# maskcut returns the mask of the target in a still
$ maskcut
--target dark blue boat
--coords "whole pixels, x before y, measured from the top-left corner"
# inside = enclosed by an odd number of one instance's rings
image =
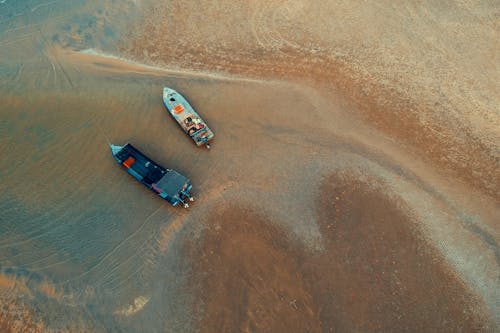
[[[166,200],[175,207],[180,203],[186,208],[190,207],[188,202],[195,201],[190,192],[192,188],[189,179],[174,170],[165,168],[159,165],[147,157],[141,152],[130,144],[127,143],[125,146],[110,145],[113,156],[118,163],[124,167],[126,171],[140,182]]]

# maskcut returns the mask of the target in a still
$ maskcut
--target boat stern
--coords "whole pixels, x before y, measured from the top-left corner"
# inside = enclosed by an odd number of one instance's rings
[[[190,180],[184,176],[175,171],[170,169],[157,183],[153,184],[153,188],[158,194],[169,202],[174,206],[176,206],[180,204],[186,208],[188,208],[190,202],[194,201],[193,197],[191,193],[192,186]]]
[[[191,193],[192,185],[189,183],[187,183],[185,188],[179,192],[179,197],[181,200],[185,209],[189,207],[189,202],[193,202],[194,200],[194,198]]]

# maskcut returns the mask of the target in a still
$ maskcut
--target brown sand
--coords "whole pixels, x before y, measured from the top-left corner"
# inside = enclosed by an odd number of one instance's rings
[[[33,295],[26,284],[26,278],[17,279],[0,273],[0,332],[11,333],[36,333],[43,332],[43,324],[41,320],[36,317],[31,308],[24,303],[26,299],[30,299]]]
[[[0,312],[0,331],[4,333],[40,333],[44,332],[44,326],[42,322],[33,319],[33,314],[29,308],[21,305],[22,304],[19,300],[10,302],[2,299],[2,308]]]
[[[500,200],[500,174],[498,167],[498,141],[500,137],[497,98],[492,83],[498,76],[489,53],[500,50],[491,26],[494,21],[487,8],[475,7],[465,3],[444,8],[430,4],[394,4],[390,1],[374,4],[358,1],[342,3],[313,3],[277,0],[273,1],[256,1],[251,3],[224,1],[213,4],[209,1],[187,1],[180,3],[155,4],[146,14],[147,20],[131,29],[130,37],[122,47],[122,51],[136,59],[150,63],[247,75],[254,77],[285,78],[339,90],[355,104],[358,112],[369,123],[400,142],[406,144],[437,167]],[[454,23],[456,19],[471,23],[460,26]],[[483,76],[480,67],[487,67],[489,75]],[[469,43],[472,48],[464,50],[460,43]],[[445,12],[451,17],[442,18],[439,13]],[[481,38],[475,35],[482,30]],[[474,68],[473,62],[481,63]]]
[[[465,206],[483,217],[488,215],[483,224],[460,213],[452,220],[462,223],[447,230],[453,223],[440,226],[433,210],[419,209],[420,221],[440,231],[425,239],[405,217],[379,190],[354,192],[348,213],[335,217],[338,207],[327,209],[321,205],[321,235],[330,237],[326,251],[316,265],[324,268],[314,273],[295,261],[302,256],[288,246],[282,251],[294,259],[281,260],[294,272],[299,265],[303,272],[289,281],[308,313],[295,327],[314,330],[317,325],[343,331],[430,331],[493,330],[483,315],[481,301],[471,294],[469,287],[477,291],[485,280],[494,288],[498,273],[498,208],[500,181],[498,146],[500,122],[498,110],[499,96],[494,83],[500,76],[495,62],[499,53],[497,24],[498,6],[491,4],[475,5],[468,1],[443,5],[423,4],[366,3],[361,1],[315,3],[311,1],[274,1],[234,2],[186,1],[182,3],[155,4],[147,13],[147,20],[132,29],[120,51],[141,62],[174,68],[227,73],[262,79],[283,79],[317,91],[328,91],[331,104],[343,103],[339,124],[325,129],[339,135],[360,138],[359,132],[371,133],[354,121],[359,115],[367,127],[376,129],[383,136],[364,134],[363,145],[386,153],[380,159],[390,163],[392,157],[403,170],[413,170],[428,193],[436,193],[437,205],[456,212]],[[196,274],[213,273],[200,290],[208,301],[200,326],[212,331],[221,325],[231,330],[273,330],[274,323],[290,322],[287,315],[263,318],[254,316],[257,303],[244,303],[248,293],[262,294],[251,288],[250,278],[254,273],[245,273],[237,301],[231,298],[232,274],[224,274],[214,267],[234,266],[237,272],[240,265],[221,255],[221,261],[207,261]],[[213,219],[221,225],[221,242],[241,237],[235,222],[257,225],[271,234],[282,235],[273,226],[287,224],[268,216],[252,218],[232,211]],[[472,249],[480,237],[482,249],[491,255],[486,266],[494,269],[474,269],[461,278],[454,277],[453,268],[469,266],[474,257],[457,254],[464,249]],[[217,242],[213,229],[209,227],[202,253],[210,252]],[[247,258],[260,250],[246,250],[220,245],[222,254],[242,251],[241,258]],[[445,241],[465,228],[476,235],[457,236],[455,250]],[[316,297],[326,289],[335,301],[328,304]],[[265,295],[272,295],[273,274],[268,271]],[[230,314],[228,310],[232,301],[249,305]],[[493,317],[499,318],[494,295],[488,302]],[[414,196],[405,203],[415,209],[424,197]],[[273,254],[276,249],[263,242],[258,246]],[[275,304],[279,298],[267,296],[263,304]],[[261,259],[270,271],[278,263]],[[397,151],[388,148],[387,139],[398,145]],[[334,146],[330,136],[315,133]],[[336,217],[341,224],[324,225]],[[251,237],[266,240],[262,231]],[[249,263],[256,275],[261,266]],[[219,307],[217,302],[227,296],[229,300]],[[306,279],[326,280],[316,285]],[[498,294],[490,289],[483,297]],[[281,156],[274,145],[269,151]],[[304,158],[310,158],[308,149],[304,149]],[[246,115],[238,114],[234,118],[246,119]],[[450,268],[443,257],[453,262]],[[463,200],[470,195],[478,199]],[[437,251],[428,241],[432,238]],[[441,183],[441,175],[449,180]],[[307,122],[297,121],[305,128]],[[221,322],[211,322],[217,316]]]
[[[119,327],[131,331],[156,331],[172,322],[188,323],[191,309],[170,315],[162,310],[181,307],[179,299],[186,294],[194,296],[193,311],[198,316],[193,331],[217,332],[422,331],[450,332],[493,331],[498,320],[498,222],[500,178],[498,164],[498,76],[497,9],[495,4],[448,3],[406,4],[357,2],[255,1],[203,1],[156,2],[121,43],[122,56],[136,60],[135,64],[99,55],[52,47],[45,48],[45,79],[20,68],[14,79],[22,89],[22,97],[7,96],[4,101],[14,109],[61,110],[28,117],[21,125],[42,123],[71,139],[65,147],[51,146],[61,160],[50,168],[35,168],[29,163],[19,163],[19,172],[49,182],[29,186],[7,186],[15,196],[35,207],[50,207],[61,201],[59,214],[70,209],[61,175],[82,175],[89,167],[78,162],[78,151],[67,148],[84,142],[88,165],[101,165],[96,173],[110,185],[105,192],[118,199],[113,204],[133,202],[138,214],[127,218],[109,237],[127,229],[138,247],[119,247],[89,272],[101,283],[104,297],[85,300],[94,308],[103,300],[113,304],[103,305],[97,327]],[[136,187],[127,187],[128,197],[120,193],[129,180],[118,174],[105,146],[107,139],[140,141],[152,155],[191,174],[199,199],[190,211],[176,215]],[[173,123],[167,122],[158,94],[163,84],[176,84],[216,130],[217,140],[210,154],[196,150]],[[38,330],[40,317],[19,298],[0,300],[13,308],[1,314],[0,327],[7,331]],[[185,243],[186,255],[174,258],[190,266],[191,277],[186,288],[163,294],[172,281],[156,283],[148,273],[158,270],[159,281],[181,272],[170,273],[160,264],[181,252],[171,244]],[[61,308],[77,327],[93,327],[81,313],[64,303],[54,309],[42,308],[46,322],[58,327]],[[45,280],[27,291],[58,303],[64,296],[58,287]],[[0,276],[0,288],[9,296],[22,293],[20,281],[11,276]],[[94,204],[95,182],[81,178],[77,198]],[[37,151],[35,136],[6,148],[7,153]],[[69,90],[43,93],[26,98],[24,90],[50,87],[51,83]],[[357,169],[356,176],[333,175],[322,183],[321,178],[336,169]],[[205,228],[198,238],[186,238],[185,228],[196,228],[203,220]],[[86,136],[66,132],[76,124],[90,126]],[[86,46],[76,28],[71,28],[69,37]],[[151,215],[162,224],[140,229]],[[137,277],[153,287],[143,290],[132,283]],[[379,179],[396,179],[387,189],[377,183]],[[73,267],[62,263],[58,268],[66,277]],[[212,83],[211,78],[223,77],[226,72],[235,76]],[[196,71],[209,71],[212,75],[196,76]],[[9,177],[8,182],[16,185],[18,177]],[[84,79],[92,77],[90,90]],[[142,62],[164,68],[145,67]],[[74,242],[78,254],[79,240]]]
[[[180,213],[163,227],[158,237],[160,253],[168,251],[171,241],[185,225],[185,217],[198,216],[193,222],[198,223],[204,210],[210,216],[206,233],[182,260],[192,264],[192,287],[184,291],[202,299],[193,306],[200,317],[199,326],[210,331],[287,331],[327,331],[331,328],[342,331],[370,330],[391,331],[408,330],[465,331],[475,327],[486,332],[493,327],[481,303],[453,273],[441,257],[423,239],[403,213],[397,209],[402,204],[387,199],[385,195],[354,179],[331,178],[323,187],[320,199],[301,198],[302,192],[287,189],[286,196],[309,203],[317,202],[320,215],[303,224],[319,224],[326,250],[318,255],[302,245],[302,234],[289,236],[289,230],[280,228],[288,222],[264,214],[255,214],[258,208],[242,209],[246,188],[257,187],[265,191],[277,191],[283,181],[307,179],[314,183],[319,175],[306,170],[295,175],[293,164],[320,148],[314,142],[296,146],[308,131],[298,129],[299,137],[283,135],[299,123],[307,129],[313,119],[294,113],[288,102],[298,110],[311,107],[307,102],[290,101],[276,104],[277,110],[290,110],[287,119],[276,114],[260,113],[260,119],[270,126],[270,131],[258,122],[251,122],[251,115],[270,99],[264,92],[268,87],[254,87],[251,94],[227,81],[216,89],[225,97],[222,105],[204,99],[203,108],[219,111],[213,116],[221,139],[216,142],[216,151],[206,154],[196,150],[183,151],[173,156],[188,170],[197,166],[192,174],[202,180],[206,177],[209,181],[198,188],[201,199],[195,203],[192,211]],[[164,71],[104,57],[84,55],[62,50],[53,50],[62,63],[81,68],[93,74],[129,75],[133,73],[157,77]],[[227,178],[233,179],[229,183],[235,195],[221,206],[216,205],[215,211],[207,204],[221,196],[219,188]],[[233,126],[240,121],[248,122],[248,134],[261,133],[252,137],[251,145],[260,147],[259,151],[250,154],[250,145],[241,135],[240,128]],[[148,134],[140,133],[151,141],[164,133],[164,123],[155,122],[153,128],[148,122]],[[338,141],[322,131],[317,131],[318,140],[328,140],[337,149],[345,149]],[[133,316],[151,308],[146,307],[117,307]],[[324,153],[313,157],[319,161],[332,153],[328,147]],[[205,84],[202,91],[211,96],[210,91],[215,88]],[[275,204],[287,210],[287,200],[281,200]],[[354,191],[348,201],[339,200],[350,191]],[[289,96],[277,89],[272,96]],[[291,158],[292,165],[281,164],[284,158]],[[186,138],[175,133],[171,137],[181,141]],[[171,149],[166,148],[157,156],[166,156]],[[193,158],[209,163],[192,164]],[[331,205],[336,195],[340,204]],[[211,251],[222,254],[211,258]],[[372,153],[361,150],[367,157]],[[262,103],[253,96],[260,96]],[[282,142],[290,142],[287,148]]]
[[[257,213],[239,206],[215,207],[207,222],[205,234],[200,243],[191,243],[189,253],[194,268],[192,282],[200,297],[194,306],[200,315],[199,327],[201,332],[400,332],[485,332],[494,330],[481,313],[478,298],[470,293],[433,248],[428,246],[400,205],[367,184],[353,179],[331,176],[322,187],[322,194],[318,202],[320,226],[326,241],[325,250],[320,253],[311,253],[285,231]]]
[[[303,332],[319,330],[318,308],[306,287],[301,266],[303,253],[295,248],[284,231],[250,211],[235,207],[217,209],[210,217],[209,224],[201,246],[193,248],[190,257],[194,259],[193,283],[200,283],[199,288],[201,300],[194,306],[202,310],[203,319],[200,323],[201,332]]]

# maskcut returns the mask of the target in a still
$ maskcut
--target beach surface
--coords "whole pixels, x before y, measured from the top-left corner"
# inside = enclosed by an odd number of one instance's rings
[[[499,6],[494,1],[397,4],[387,0],[375,4],[361,1],[151,1],[8,1],[0,1],[0,210],[0,331],[14,332],[497,332],[500,328],[500,225],[500,96],[497,85],[500,81]],[[133,144],[162,165],[179,171],[191,179],[196,200],[188,210],[172,207],[123,172],[111,156],[109,144]],[[165,85],[182,93],[216,134],[210,151],[196,147],[165,111],[161,94]]]

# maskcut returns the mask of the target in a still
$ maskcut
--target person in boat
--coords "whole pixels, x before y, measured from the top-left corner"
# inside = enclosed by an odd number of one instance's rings
[[[190,135],[194,134],[195,132],[205,127],[206,126],[202,123],[201,119],[197,118],[187,117],[184,121],[184,125],[185,123],[187,130],[188,128],[187,133]]]

